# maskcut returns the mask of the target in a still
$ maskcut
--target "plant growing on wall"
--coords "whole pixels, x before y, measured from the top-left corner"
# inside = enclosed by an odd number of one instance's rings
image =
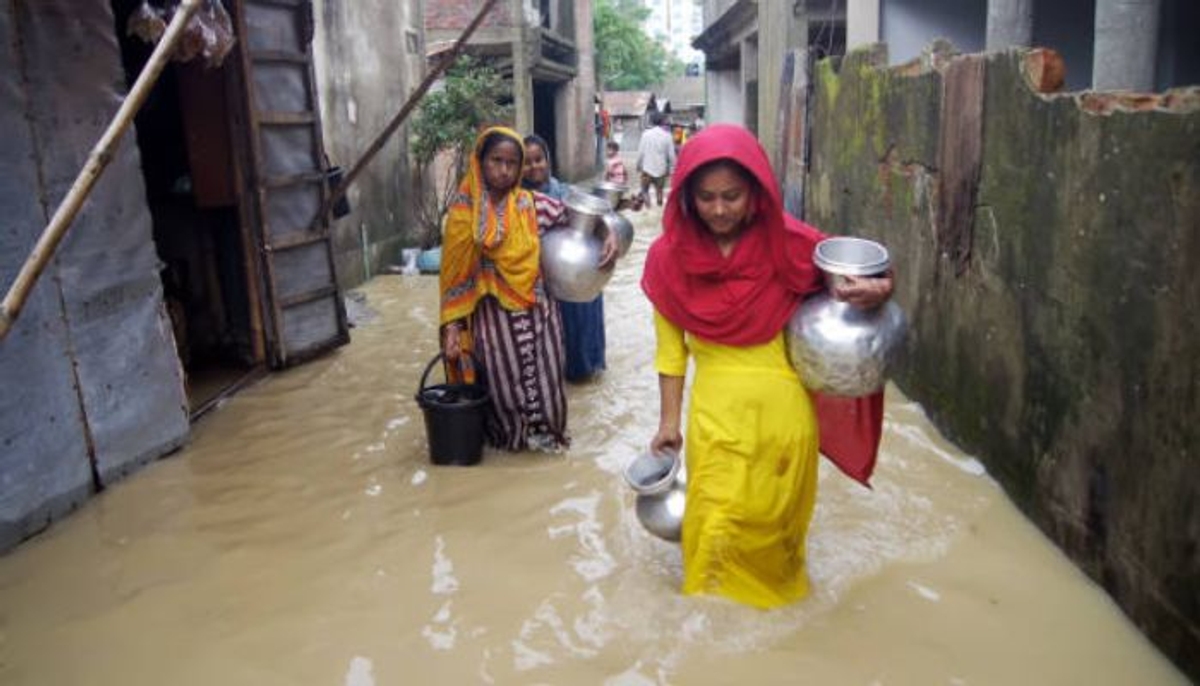
[[[417,217],[421,231],[420,242],[424,248],[440,243],[441,226],[457,183],[466,169],[466,162],[478,133],[485,125],[512,122],[511,91],[509,84],[491,67],[465,55],[449,69],[437,88],[426,97],[418,108],[412,124],[410,146],[414,159],[413,183]]]

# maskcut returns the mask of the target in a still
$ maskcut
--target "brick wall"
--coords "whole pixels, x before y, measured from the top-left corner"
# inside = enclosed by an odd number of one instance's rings
[[[480,0],[428,0],[425,7],[425,28],[431,31],[464,29],[476,15],[481,5]],[[495,28],[510,27],[515,25],[512,19],[512,5],[510,0],[499,0],[481,25],[481,28]]]

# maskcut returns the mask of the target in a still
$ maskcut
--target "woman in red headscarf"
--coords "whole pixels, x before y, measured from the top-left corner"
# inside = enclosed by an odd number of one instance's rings
[[[682,150],[663,220],[664,232],[650,248],[641,286],[654,305],[661,403],[659,428],[651,443],[652,451],[686,448],[688,491],[683,526],[684,593],[721,595],[756,607],[775,607],[806,596],[805,540],[815,501],[818,449],[845,458],[873,461],[880,434],[882,394],[870,399],[822,400],[821,408],[804,388],[787,357],[782,329],[804,297],[823,288],[820,275],[812,260],[814,246],[824,235],[784,212],[777,183],[764,150],[748,130],[716,124],[695,135]],[[878,306],[890,296],[893,281],[888,278],[856,279],[834,295],[861,307]],[[689,354],[695,363],[685,445],[681,420],[685,374]]]

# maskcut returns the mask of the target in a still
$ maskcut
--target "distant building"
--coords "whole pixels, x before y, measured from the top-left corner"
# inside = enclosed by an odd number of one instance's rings
[[[673,77],[654,89],[658,96],[658,106],[661,111],[669,112],[669,120],[674,126],[693,127],[705,117],[705,81],[701,77]]]
[[[1120,24],[1124,5],[1117,0],[1075,0],[1020,2],[1009,0],[963,3],[956,0],[837,0],[817,3],[763,2],[756,0],[703,0],[704,28],[697,32],[693,45],[704,52],[709,122],[736,122],[756,131],[764,140],[773,140],[784,57],[789,49],[808,48],[815,58],[842,55],[848,49],[878,42],[887,43],[890,64],[899,64],[918,59],[935,38],[947,38],[960,52],[998,51],[1011,46],[1044,46],[1060,52],[1067,65],[1067,88],[1158,90],[1200,82],[1200,44],[1192,38],[1200,21],[1200,6],[1192,0],[1161,0],[1155,3],[1138,3],[1127,26]]]
[[[622,151],[632,152],[637,150],[642,132],[649,124],[650,113],[659,111],[658,99],[652,91],[615,91],[602,93],[602,105],[609,114],[612,128],[611,139],[618,142]]]
[[[687,65],[694,65],[693,69],[698,73],[704,59],[704,53],[692,46],[692,41],[704,30],[703,7],[703,0],[642,0],[643,4],[652,12],[643,24],[646,33],[652,36],[665,38],[667,49]]]
[[[595,172],[597,140],[594,124],[594,75],[591,0],[500,0],[468,42],[468,52],[491,66],[511,82],[516,127],[523,133],[537,133],[544,137],[552,148],[556,174],[572,180]],[[453,44],[478,11],[480,3],[475,0],[441,0],[425,3],[425,26],[428,58],[434,62]]]

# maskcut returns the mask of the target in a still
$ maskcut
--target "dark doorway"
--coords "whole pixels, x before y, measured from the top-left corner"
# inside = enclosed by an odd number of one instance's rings
[[[558,172],[557,165],[558,160],[561,155],[558,145],[556,125],[556,109],[555,105],[560,85],[552,82],[534,81],[533,89],[534,101],[534,132],[546,140],[552,152],[552,161],[555,165],[554,172],[556,176]]]
[[[744,117],[745,115],[744,126],[757,135],[758,115],[758,80],[746,81],[744,88]]]
[[[1066,66],[1066,85],[1069,90],[1081,90],[1090,88],[1092,81],[1092,69],[1094,50],[1094,30],[1095,0],[1058,0],[1052,3],[1035,3],[1033,9],[1033,45],[1052,48],[1062,56]]]
[[[166,304],[185,376],[190,407],[193,419],[250,376],[257,366],[251,322],[251,301],[247,284],[247,244],[239,216],[239,191],[234,166],[225,70],[236,68],[232,58],[219,68],[208,68],[201,58],[185,63],[170,62],[135,119],[137,139]],[[154,47],[127,33],[125,23],[139,0],[111,0],[127,83],[133,84]]]

